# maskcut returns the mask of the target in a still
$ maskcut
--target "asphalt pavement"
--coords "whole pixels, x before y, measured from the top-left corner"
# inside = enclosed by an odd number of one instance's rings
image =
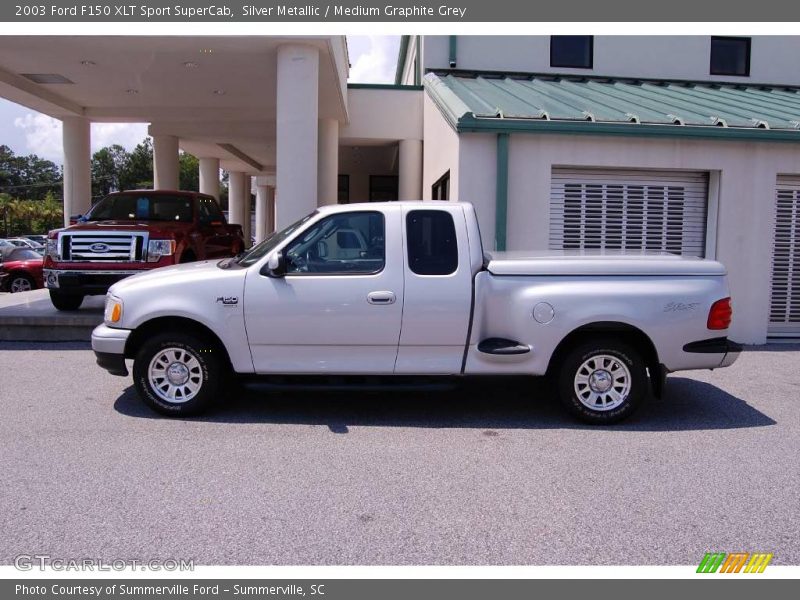
[[[698,564],[705,552],[773,552],[773,564],[800,564],[800,403],[797,380],[800,346],[774,346],[748,351],[730,369],[670,375],[665,399],[649,401],[631,420],[611,428],[578,425],[558,407],[545,386],[495,381],[439,393],[316,393],[248,394],[200,419],[173,420],[156,415],[138,401],[128,379],[111,376],[96,366],[87,344],[1,343],[0,355],[0,564],[9,564],[17,554],[43,554],[68,559],[87,557],[108,559],[185,558],[200,564]]]

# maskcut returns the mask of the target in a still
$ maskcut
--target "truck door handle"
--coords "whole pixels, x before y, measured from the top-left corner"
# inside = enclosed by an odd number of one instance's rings
[[[396,297],[394,293],[390,291],[372,291],[367,296],[367,302],[371,304],[382,305],[388,304],[392,304],[396,301]]]

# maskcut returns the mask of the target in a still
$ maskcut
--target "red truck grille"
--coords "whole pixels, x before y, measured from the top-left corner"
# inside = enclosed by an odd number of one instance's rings
[[[104,232],[84,233],[62,234],[59,248],[62,261],[85,262],[142,262],[146,245],[146,233],[128,233],[112,234]]]

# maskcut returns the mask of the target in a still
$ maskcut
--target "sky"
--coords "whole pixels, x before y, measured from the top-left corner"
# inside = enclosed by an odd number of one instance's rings
[[[61,121],[0,98],[0,145],[7,145],[18,155],[35,154],[61,165],[63,161],[61,130]],[[348,81],[352,83],[393,83],[400,40],[400,36],[347,36],[351,67]],[[91,133],[91,152],[112,144],[119,144],[130,150],[147,136],[147,124],[93,123]]]

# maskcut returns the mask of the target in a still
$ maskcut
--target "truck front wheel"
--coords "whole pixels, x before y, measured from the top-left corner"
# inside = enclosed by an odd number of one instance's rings
[[[81,305],[84,299],[84,294],[70,294],[50,289],[49,294],[53,306],[60,311],[73,311],[78,309]]]
[[[216,346],[194,336],[175,332],[161,334],[146,341],[135,355],[133,370],[134,384],[140,396],[149,407],[164,415],[182,417],[200,414],[212,405],[223,388],[221,383],[225,373],[225,362]]]
[[[566,357],[560,372],[558,386],[560,400],[569,411],[583,421],[594,424],[610,424],[625,419],[636,410],[647,393],[648,381],[645,363],[638,351],[629,344],[611,339],[599,339],[578,344]]]

